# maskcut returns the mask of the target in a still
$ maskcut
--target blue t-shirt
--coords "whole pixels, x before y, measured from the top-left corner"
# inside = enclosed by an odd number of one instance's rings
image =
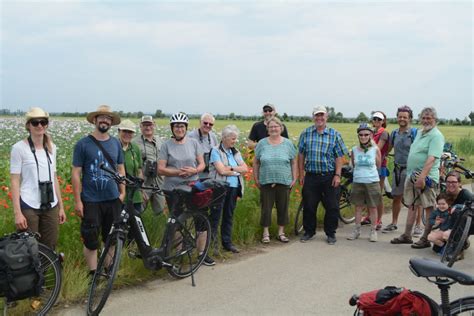
[[[84,137],[78,141],[74,148],[73,157],[73,167],[82,167],[82,190],[81,197],[84,202],[100,202],[113,200],[119,198],[119,191],[118,186],[114,180],[110,178],[104,170],[100,169],[100,166],[103,162],[106,166],[111,167],[107,160],[97,145],[88,137]],[[108,140],[99,142],[108,153],[116,165],[125,163],[122,149],[119,140],[111,136]]]
[[[238,176],[227,176],[226,180],[230,187],[234,188],[238,188],[239,186],[239,181]],[[222,160],[219,154],[219,149],[215,148],[216,149],[211,151],[210,161],[208,162],[212,163],[220,161],[221,162],[225,164]],[[229,149],[225,151],[229,163],[228,166],[234,167],[238,166],[238,164],[234,157],[231,150]]]

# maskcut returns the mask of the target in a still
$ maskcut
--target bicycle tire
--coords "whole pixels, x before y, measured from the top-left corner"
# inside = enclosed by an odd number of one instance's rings
[[[170,264],[170,266],[166,266],[168,273],[175,278],[184,278],[189,276],[196,271],[201,265],[209,250],[211,235],[211,228],[207,217],[202,212],[196,211],[191,212],[184,212],[177,218],[176,222],[170,225],[166,237],[167,242],[164,262]],[[204,233],[207,233],[203,251],[200,255],[197,247],[198,237]]]
[[[450,311],[450,315],[454,316],[455,315],[473,315],[474,313],[474,296],[469,296],[471,297],[464,297],[450,303],[449,306]],[[468,312],[470,313],[465,313]]]
[[[112,290],[112,287],[118,271],[123,245],[123,239],[116,233],[108,237],[103,250],[99,258],[97,268],[92,280],[89,292],[87,306],[87,315],[99,315],[105,304]],[[112,255],[109,253],[114,246],[115,248]]]
[[[455,223],[454,227],[451,232],[445,247],[441,260],[443,262],[447,262],[448,267],[452,267],[454,263],[459,255],[463,250],[466,241],[469,236],[469,233],[472,222],[472,217],[466,212],[464,212]]]
[[[350,197],[351,199],[351,187],[352,183],[350,183],[345,185],[341,185],[339,193],[339,219],[345,224],[350,224],[354,222],[355,220],[355,207],[351,202]]]
[[[303,200],[301,200],[296,213],[294,225],[294,232],[297,237],[302,231],[303,233]]]

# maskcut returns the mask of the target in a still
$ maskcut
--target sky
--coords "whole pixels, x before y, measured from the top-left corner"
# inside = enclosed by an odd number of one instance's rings
[[[13,110],[39,106],[50,112],[80,112],[93,111],[101,104],[108,104],[115,110],[152,113],[159,109],[166,113],[176,112],[255,115],[261,113],[263,104],[273,103],[280,114],[297,115],[310,115],[313,107],[319,105],[332,107],[346,117],[354,117],[363,112],[368,115],[375,110],[381,110],[394,117],[398,106],[409,104],[418,114],[424,106],[434,106],[442,118],[464,118],[473,110],[473,5],[471,1],[340,1],[119,1],[44,1],[0,0],[1,25],[0,60],[0,108]]]

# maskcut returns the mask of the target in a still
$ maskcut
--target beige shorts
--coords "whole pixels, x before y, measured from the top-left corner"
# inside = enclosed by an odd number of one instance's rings
[[[413,205],[417,206],[420,205],[424,208],[435,207],[436,205],[436,197],[439,192],[439,185],[433,182],[432,187],[426,187],[422,190],[418,189],[414,187],[414,183],[411,182],[410,177],[407,177],[405,180],[404,192],[403,197],[403,203],[408,207]]]
[[[375,207],[380,204],[381,199],[382,195],[381,194],[381,190],[379,182],[375,182],[373,183],[367,183],[369,184],[361,183],[353,183],[352,185],[351,198],[351,202],[357,206],[361,206],[365,205],[368,207]]]

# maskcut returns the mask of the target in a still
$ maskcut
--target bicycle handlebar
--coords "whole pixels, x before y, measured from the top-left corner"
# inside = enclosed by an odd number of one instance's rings
[[[150,190],[154,192],[152,193],[162,193],[162,190],[157,186],[144,186],[143,183],[143,179],[137,177],[133,177],[129,176],[130,177],[120,175],[118,172],[112,169],[104,163],[103,163],[101,164],[100,164],[99,168],[107,172],[112,179],[117,183],[121,184],[125,184],[126,186],[131,187],[137,189],[146,190]]]

